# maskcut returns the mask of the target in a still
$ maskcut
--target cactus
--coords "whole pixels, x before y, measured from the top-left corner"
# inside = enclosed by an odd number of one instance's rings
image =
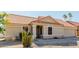
[[[31,33],[28,33],[24,31],[23,33],[22,31],[22,43],[24,48],[27,47],[31,47],[32,41],[32,37]]]
[[[30,48],[32,44],[32,35],[29,31],[28,36],[28,42]]]
[[[27,47],[27,33],[26,32],[22,32],[22,41],[23,47]]]

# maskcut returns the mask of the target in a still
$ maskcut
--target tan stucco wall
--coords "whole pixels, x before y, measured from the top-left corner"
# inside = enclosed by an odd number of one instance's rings
[[[28,25],[20,24],[8,24],[10,25],[6,26],[6,30],[5,35],[8,36],[12,37],[19,36],[19,33],[23,31],[23,26],[27,26]],[[28,28],[30,29],[29,25]],[[30,31],[30,30],[29,29],[29,31]]]
[[[31,25],[28,26],[29,30],[30,31],[31,31],[31,27],[32,25],[33,38],[34,39],[36,39],[36,26],[38,25],[42,25],[43,27],[43,38],[48,38],[59,37],[59,38],[63,37],[67,37],[76,36],[75,32],[76,30],[75,29],[70,27],[66,27],[60,26],[56,24],[52,24],[40,23],[34,23],[30,26]],[[26,25],[20,24],[8,24],[10,25],[6,26],[6,33],[4,33],[8,36],[18,36],[20,32],[24,31],[23,30],[23,26],[27,26]],[[52,35],[48,35],[48,27],[52,27]]]
[[[22,25],[14,24],[15,25],[11,24],[7,26],[6,27],[6,36],[18,36],[20,32],[24,31],[23,30],[22,28],[24,27]]]
[[[54,27],[53,30],[53,34],[54,38],[55,36],[59,37],[63,37],[64,33],[64,29],[63,31],[64,27]]]
[[[64,30],[64,37],[69,37],[76,36],[76,29],[71,27],[65,27]]]
[[[33,26],[33,38],[36,38],[36,26],[38,25],[42,25],[43,27],[43,38],[47,38],[60,37],[58,38],[67,37],[71,37],[76,36],[76,28],[74,27],[66,27],[55,24],[51,24],[41,23],[34,23]],[[48,27],[52,27],[52,35],[48,35]]]
[[[43,36],[45,38],[49,38],[58,37],[62,37],[63,35],[63,27],[59,27],[49,26],[44,26],[43,31],[44,29]],[[48,35],[48,27],[52,27],[52,35]]]
[[[64,35],[63,30],[64,30],[63,27],[56,24],[52,24],[40,23],[33,23],[32,27],[33,29],[33,37],[35,40],[36,36],[36,26],[38,25],[42,25],[43,27],[43,38],[49,38],[58,37],[62,37]],[[48,35],[48,27],[52,27],[52,35]]]

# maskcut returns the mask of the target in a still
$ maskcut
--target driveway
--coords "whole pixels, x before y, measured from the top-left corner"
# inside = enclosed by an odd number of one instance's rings
[[[69,38],[59,39],[38,39],[34,41],[35,44],[40,47],[56,47],[56,46],[60,47],[64,46],[62,47],[72,47],[70,46],[75,47],[79,44],[79,43],[78,39],[74,37]]]

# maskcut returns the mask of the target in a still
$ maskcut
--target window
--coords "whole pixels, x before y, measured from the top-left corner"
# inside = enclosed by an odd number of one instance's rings
[[[48,35],[52,35],[52,27],[48,27]]]

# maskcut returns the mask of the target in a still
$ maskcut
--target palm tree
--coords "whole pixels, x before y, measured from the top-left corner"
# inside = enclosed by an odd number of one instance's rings
[[[4,13],[0,13],[0,33],[4,34],[5,28],[6,23],[7,25],[7,19],[5,18],[9,15],[7,13],[3,12]]]
[[[64,14],[63,16],[64,20],[69,21],[71,20],[73,16],[72,15],[71,13],[66,14],[68,15]]]
[[[73,16],[71,15],[73,14],[69,13],[68,12],[69,20],[71,20]]]
[[[68,18],[66,14],[63,15],[64,20],[68,20],[66,19]]]

